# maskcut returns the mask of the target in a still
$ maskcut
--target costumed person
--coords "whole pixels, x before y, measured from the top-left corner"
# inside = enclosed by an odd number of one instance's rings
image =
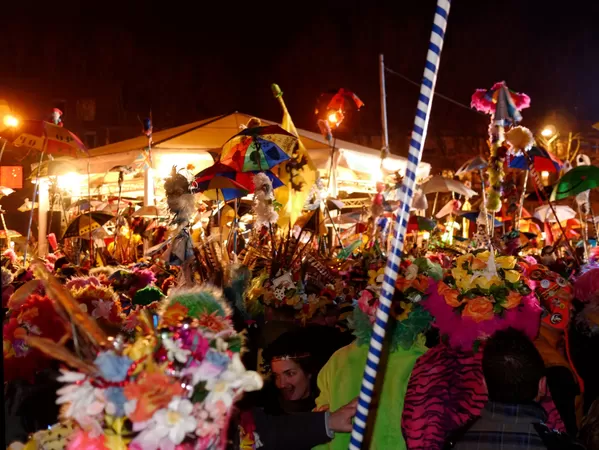
[[[540,324],[541,308],[525,277],[517,268],[516,258],[508,256],[498,256],[491,250],[468,253],[456,258],[453,268],[447,271],[443,280],[431,286],[422,305],[434,318],[433,326],[439,331],[441,342],[428,350],[416,363],[407,387],[402,421],[403,433],[409,449],[440,450],[453,439],[453,434],[457,432],[480,414],[487,401],[487,395],[481,363],[483,342],[496,331],[511,328],[521,331],[532,340],[537,336]],[[550,428],[563,430],[563,425],[552,402],[545,398],[542,404],[548,415],[547,423]]]
[[[389,339],[386,343],[383,351],[385,363],[381,367],[386,369],[379,374],[382,387],[375,389],[379,396],[373,403],[377,405],[378,413],[371,416],[377,420],[368,425],[371,430],[369,441],[363,443],[364,448],[377,449],[407,449],[401,430],[401,418],[407,385],[413,367],[417,359],[426,351],[424,334],[430,325],[431,317],[420,304],[429,286],[432,282],[429,276],[441,277],[441,267],[426,260],[418,259],[413,262],[407,261],[402,262],[402,273],[397,281],[393,302],[389,332]],[[318,386],[320,394],[316,401],[318,410],[335,410],[358,396],[368,353],[369,342],[374,324],[381,286],[378,271],[371,271],[367,285],[358,295],[358,300],[350,324],[357,339],[351,344],[338,350],[322,369],[318,377]],[[327,446],[317,447],[323,449],[344,450],[349,447],[350,435],[337,435]]]
[[[173,215],[171,225],[175,227],[172,236],[172,241],[169,248],[163,257],[169,264],[177,266],[182,266],[185,279],[188,283],[192,282],[191,268],[190,267],[194,255],[191,234],[192,217],[195,211],[194,204],[194,198],[190,190],[190,182],[185,176],[177,171],[176,166],[173,166],[170,177],[165,180],[164,186],[168,208]]]
[[[567,431],[572,436],[576,436],[579,422],[582,418],[583,405],[582,400],[583,383],[578,374],[571,360],[568,328],[572,317],[573,307],[574,290],[570,282],[560,275],[541,265],[532,265],[527,271],[529,277],[535,285],[535,292],[540,300],[543,310],[540,330],[538,336],[534,341],[545,362],[548,385]]]

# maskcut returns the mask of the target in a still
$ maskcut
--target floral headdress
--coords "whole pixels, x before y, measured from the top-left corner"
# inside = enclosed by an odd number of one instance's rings
[[[400,346],[405,349],[409,349],[429,327],[433,317],[422,307],[421,302],[426,296],[430,285],[441,278],[442,270],[440,266],[424,258],[419,258],[413,261],[403,260],[400,267],[400,275],[397,277],[395,295],[392,308],[392,314],[396,322],[392,336],[391,349],[395,350]],[[358,345],[367,345],[372,334],[372,330],[379,301],[380,287],[375,279],[370,280],[371,284],[359,293],[359,297],[349,326],[354,329],[354,334],[357,338]]]
[[[69,316],[73,324],[88,345],[82,354],[96,353],[90,358],[80,359],[67,350],[42,339],[30,339],[29,343],[70,365],[74,370],[63,370],[60,379],[66,385],[58,391],[58,403],[63,404],[62,419],[75,421],[77,427],[70,439],[68,450],[115,449],[155,450],[162,449],[222,449],[226,443],[226,433],[233,404],[243,392],[262,388],[262,380],[258,374],[246,371],[240,359],[242,339],[232,328],[228,317],[229,311],[216,289],[198,289],[175,292],[164,304],[159,315],[147,319],[137,327],[135,339],[126,342],[121,336],[109,338],[81,310]],[[41,276],[55,301],[67,311],[73,311],[75,302],[50,274],[41,272]]]
[[[511,327],[524,331],[532,340],[538,332],[541,308],[525,277],[516,270],[516,258],[509,256],[496,256],[494,250],[475,253],[469,253],[456,258],[455,265],[443,280],[429,290],[430,295],[423,304],[426,309],[435,317],[434,326],[438,328],[442,336],[447,339],[450,346],[464,350],[476,349],[481,340],[486,339],[498,330]]]

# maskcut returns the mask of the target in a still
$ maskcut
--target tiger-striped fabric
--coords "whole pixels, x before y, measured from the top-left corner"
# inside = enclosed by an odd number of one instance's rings
[[[475,354],[459,352],[443,345],[438,345],[419,358],[412,372],[405,397],[402,424],[403,435],[409,450],[442,450],[446,440],[450,434],[467,424],[470,419],[477,417],[488,400],[482,370],[482,350]],[[566,431],[552,400],[548,398],[542,404],[548,415],[547,427],[559,431]]]

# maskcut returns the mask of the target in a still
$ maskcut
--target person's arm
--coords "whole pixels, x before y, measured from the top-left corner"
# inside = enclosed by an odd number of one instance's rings
[[[333,412],[315,412],[290,415],[274,416],[266,414],[260,409],[253,409],[253,416],[257,437],[265,450],[275,449],[296,450],[302,450],[323,444],[332,439],[337,432],[351,432],[352,424],[352,419],[355,414],[357,406],[357,399]]]

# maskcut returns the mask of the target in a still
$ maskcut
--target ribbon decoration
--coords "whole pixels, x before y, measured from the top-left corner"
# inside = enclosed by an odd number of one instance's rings
[[[355,417],[349,446],[350,450],[360,450],[363,441],[376,378],[378,370],[393,296],[404,246],[404,240],[408,225],[410,210],[415,190],[417,168],[421,160],[430,117],[430,113],[450,7],[450,0],[437,0],[437,3],[420,92],[409,149],[408,162],[400,193],[400,210],[397,216],[396,229],[385,269],[383,285],[370,344]]]

